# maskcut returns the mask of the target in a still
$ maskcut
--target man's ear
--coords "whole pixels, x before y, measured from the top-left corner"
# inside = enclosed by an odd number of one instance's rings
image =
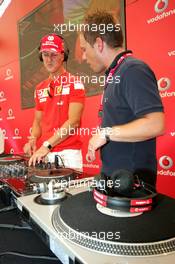
[[[96,47],[100,53],[102,52],[104,47],[104,43],[102,39],[99,37],[97,37],[95,42],[94,45],[94,49]]]

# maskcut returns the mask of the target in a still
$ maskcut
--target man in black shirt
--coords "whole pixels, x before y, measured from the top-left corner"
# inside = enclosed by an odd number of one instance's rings
[[[102,104],[100,108],[100,114],[102,118],[100,131],[90,139],[87,154],[89,161],[95,160],[95,151],[100,148],[101,152],[102,166],[102,171],[106,176],[110,176],[115,170],[122,169],[127,169],[138,175],[142,179],[148,183],[155,185],[157,172],[156,155],[156,137],[164,133],[164,116],[162,103],[158,92],[157,83],[155,76],[151,69],[143,62],[133,57],[132,52],[124,50],[123,45],[123,35],[120,25],[116,24],[115,18],[110,14],[106,12],[99,12],[87,16],[84,23],[89,26],[84,28],[80,35],[80,43],[84,58],[94,71],[100,73],[106,70],[106,83],[102,100]],[[93,29],[96,24],[96,31]],[[103,24],[103,32],[101,30]]]

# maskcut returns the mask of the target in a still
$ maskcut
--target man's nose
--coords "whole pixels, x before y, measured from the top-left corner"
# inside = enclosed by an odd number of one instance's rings
[[[48,62],[52,61],[52,56],[50,55],[47,56],[47,61],[50,61]]]

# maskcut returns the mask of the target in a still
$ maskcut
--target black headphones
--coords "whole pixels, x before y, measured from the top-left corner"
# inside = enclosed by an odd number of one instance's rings
[[[60,35],[59,34],[55,34],[55,35],[63,40],[64,44],[64,60],[62,61],[67,62],[69,55],[69,49],[67,43],[64,38]],[[43,62],[42,53],[39,53],[39,59],[42,63]],[[40,51],[41,45],[41,41],[40,44],[38,48],[39,52]],[[51,34],[47,34],[46,36],[49,35]]]
[[[121,169],[114,172],[112,176],[107,178],[102,174],[100,178],[98,178],[96,186],[93,190],[93,197],[96,202],[102,206],[105,207],[122,212],[128,212],[133,213],[144,212],[149,211],[153,209],[157,202],[157,193],[154,187],[146,183],[139,179],[137,175],[134,175],[129,171]]]

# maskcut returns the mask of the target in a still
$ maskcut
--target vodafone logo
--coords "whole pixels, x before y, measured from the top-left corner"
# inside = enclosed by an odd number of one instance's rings
[[[15,128],[14,133],[17,137],[19,134],[19,129],[17,128]]]
[[[168,0],[158,0],[155,5],[154,8],[154,9],[156,13],[160,13],[164,11],[168,6]]]
[[[6,137],[7,132],[4,128],[2,131],[2,132],[4,136],[4,139],[8,139],[7,135]]]
[[[13,111],[10,107],[8,110],[8,115],[7,120],[15,119],[15,116],[13,115]]]
[[[6,130],[4,129],[2,131],[5,138],[6,134]]]
[[[171,50],[173,51],[168,51],[168,56],[175,56],[175,50]]]
[[[11,109],[8,110],[8,115],[9,117],[13,116],[13,110]]]
[[[6,101],[5,95],[4,91],[0,91],[0,102]]]
[[[6,70],[6,75],[5,80],[9,80],[14,78],[13,74],[12,69],[8,68]]]
[[[84,163],[83,162],[83,167],[88,168],[99,169],[99,165],[98,164]],[[87,161],[87,156],[86,159]],[[88,160],[88,162],[89,162],[89,161]]]
[[[170,88],[171,84],[171,80],[170,79],[166,77],[163,77],[159,79],[157,83],[158,84],[158,88],[160,93],[160,95],[162,98],[169,97],[175,97],[175,92],[173,91],[166,91]]]
[[[164,169],[168,169],[172,167],[173,165],[173,160],[168,156],[162,156],[159,160],[159,165]]]
[[[171,83],[170,79],[166,77],[163,77],[159,79],[158,82],[157,81],[159,91],[165,91],[169,89],[171,84]]]
[[[16,136],[13,136],[13,139],[19,139],[23,138],[19,135],[20,133],[19,128],[15,128],[14,131],[14,135]]]
[[[29,130],[29,134],[28,139],[31,139],[32,131],[32,127],[30,127]]]
[[[54,39],[54,36],[48,36],[48,40],[51,41],[55,40]]]
[[[169,2],[168,0],[157,0],[154,6],[154,11],[155,9],[156,16],[151,18],[147,19],[147,23],[151,25],[153,23],[157,23],[163,19],[165,19],[175,14],[175,8],[173,9],[171,9],[167,10],[167,9]]]
[[[0,93],[0,99],[3,99],[4,97],[4,92],[2,90]]]

